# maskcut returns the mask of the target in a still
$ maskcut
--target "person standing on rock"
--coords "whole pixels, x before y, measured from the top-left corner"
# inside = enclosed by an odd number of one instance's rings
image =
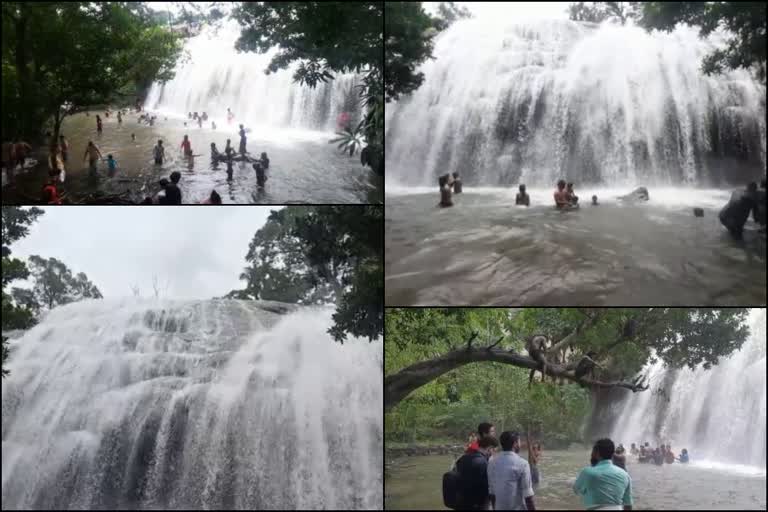
[[[243,124],[239,124],[240,128],[239,133],[240,137],[239,148],[239,153],[243,156],[245,156],[246,152],[246,144],[247,140],[246,136],[246,132]]]

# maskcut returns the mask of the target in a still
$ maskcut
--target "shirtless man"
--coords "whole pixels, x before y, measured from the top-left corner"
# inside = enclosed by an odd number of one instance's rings
[[[569,208],[569,202],[566,193],[566,184],[565,180],[560,179],[557,184],[557,189],[554,193],[554,198],[556,206],[559,209]]]

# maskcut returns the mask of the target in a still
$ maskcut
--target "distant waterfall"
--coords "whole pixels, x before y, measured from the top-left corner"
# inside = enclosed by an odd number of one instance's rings
[[[339,345],[326,332],[331,322],[330,310],[298,309],[278,303],[230,300],[166,302],[129,300],[84,301],[53,309],[40,324],[13,341],[9,367],[12,373],[2,384],[2,509],[376,509],[382,507],[383,426],[382,343],[357,338]]]
[[[645,392],[627,393],[625,399],[612,408],[616,422],[611,432],[611,438],[623,442],[627,448],[631,442],[649,442],[653,447],[660,443],[671,443],[675,453],[686,447],[694,460],[766,467],[766,309],[752,310],[750,318],[751,335],[741,348],[708,371],[702,368],[675,370],[666,369],[660,361],[650,367],[650,388]],[[653,393],[660,387],[664,389],[664,394]]]
[[[353,74],[337,75],[335,79],[318,85],[315,89],[293,82],[294,67],[268,75],[264,73],[273,54],[237,53],[234,44],[240,33],[240,26],[233,21],[216,28],[210,27],[187,41],[185,47],[190,59],[177,63],[175,78],[165,84],[153,83],[145,103],[145,108],[171,113],[178,116],[185,116],[190,112],[206,113],[223,127],[226,120],[227,107],[235,114],[234,125],[298,128],[335,132],[337,117],[342,111],[350,112],[353,118],[359,118],[360,112],[358,90],[354,87],[359,79]]]
[[[420,67],[426,77],[421,88],[387,108],[386,157],[387,178],[396,184],[435,185],[437,175],[458,171],[469,185],[508,185],[520,183],[549,187],[560,177],[576,182],[609,185],[648,184],[707,185],[727,181],[740,183],[764,175],[766,159],[766,89],[743,70],[705,77],[700,71],[701,59],[721,42],[718,34],[702,41],[694,28],[682,27],[671,33],[648,33],[638,27],[553,20],[514,23],[504,20],[490,26],[486,20],[462,20],[437,37],[434,56]]]

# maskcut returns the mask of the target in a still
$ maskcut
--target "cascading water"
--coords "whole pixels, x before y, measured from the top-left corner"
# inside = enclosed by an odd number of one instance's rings
[[[293,82],[294,67],[267,75],[264,71],[275,52],[271,51],[266,54],[237,53],[234,46],[242,28],[234,21],[215,27],[209,27],[187,41],[185,46],[189,59],[177,63],[175,78],[164,84],[156,83],[152,85],[145,102],[145,108],[185,118],[189,112],[207,113],[223,129],[226,125],[226,112],[229,107],[235,115],[233,125],[282,127],[330,131],[336,131],[337,116],[342,112],[349,112],[353,120],[360,117],[358,90],[354,87],[359,79],[353,74],[337,75],[334,80],[320,84],[314,89]]]
[[[167,508],[284,509],[330,508],[335,509],[382,508],[383,344],[360,339],[336,344],[326,332],[331,322],[329,310],[299,309],[277,303],[223,300],[183,302],[141,302],[135,300],[87,301],[56,308],[37,326],[13,342],[9,378],[2,380],[2,508],[65,509]]]
[[[751,311],[749,322],[751,334],[741,349],[708,370],[699,367],[695,369],[667,370],[659,360],[649,368],[649,388],[646,392],[632,393],[614,408],[616,421],[610,436],[628,446],[628,442],[670,443],[677,454],[682,448],[687,448],[693,461],[754,466],[766,470],[766,314],[764,308]],[[654,392],[663,388],[663,394]]]
[[[464,20],[455,23],[436,39],[434,57],[419,68],[426,75],[423,85],[410,96],[387,106],[386,161],[388,184],[435,185],[437,175],[456,171],[471,185],[507,185],[521,182],[549,188],[560,177],[576,182],[608,185],[649,184],[716,184],[724,181],[741,182],[765,173],[766,131],[766,89],[743,70],[705,77],[700,71],[701,58],[722,42],[718,34],[702,41],[694,28],[681,27],[669,34],[646,32],[638,27],[551,20],[512,24],[507,21],[489,24],[488,20]]]

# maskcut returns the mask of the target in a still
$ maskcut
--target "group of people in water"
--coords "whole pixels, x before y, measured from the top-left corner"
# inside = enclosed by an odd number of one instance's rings
[[[472,433],[464,454],[456,460],[453,468],[443,476],[443,500],[446,507],[457,510],[535,510],[534,496],[541,479],[539,468],[542,452],[540,443],[526,439],[528,450],[527,460],[519,455],[521,444],[521,434],[511,431],[503,432],[497,440],[494,424],[486,422],[478,424],[477,433]],[[630,510],[633,503],[631,478],[626,469],[624,448],[620,443],[617,448],[611,439],[605,438],[596,441],[592,448],[589,466],[584,467],[578,474],[571,488],[581,498],[586,509]],[[681,462],[687,462],[687,451],[683,450],[685,457]]]
[[[228,138],[225,150],[219,153],[215,143],[211,143],[211,159],[215,170],[220,162],[226,162],[228,181],[233,179],[233,161],[249,162],[255,171],[258,188],[265,188],[270,161],[266,152],[262,152],[259,158],[250,157],[247,151],[247,131],[241,123],[239,131],[240,139],[237,154]],[[42,200],[45,204],[62,204],[62,196],[57,185],[64,182],[65,164],[68,160],[69,144],[64,135],[60,135],[58,141],[54,141],[51,132],[46,133],[49,155],[48,159],[49,167],[48,179],[43,187]],[[141,204],[181,204],[181,195],[178,185],[181,175],[174,171],[169,178],[160,180],[161,191],[153,197],[146,197]],[[8,175],[12,177],[13,169],[20,165],[23,169],[26,159],[33,149],[28,143],[16,139],[15,142],[3,144],[3,168],[9,169]],[[84,160],[88,161],[89,171],[93,174],[98,171],[98,161],[106,161],[109,176],[113,176],[117,170],[117,162],[112,154],[108,154],[105,160],[100,148],[90,139],[85,149]],[[161,139],[151,150],[155,165],[162,166],[166,158],[165,147]],[[191,159],[195,156],[189,136],[185,134],[180,146],[183,157]],[[139,122],[147,122],[150,126],[154,124],[156,116],[144,113],[138,107]],[[221,204],[221,196],[214,190],[204,204]],[[96,126],[98,135],[103,132],[103,122],[100,115],[96,115]],[[208,115],[205,111],[200,115],[196,112],[189,117],[199,121],[208,119]],[[123,111],[117,111],[118,123],[122,123]],[[227,109],[228,119],[235,118],[231,111]],[[111,113],[108,109],[104,114],[106,119]],[[131,138],[135,143],[135,134],[131,133]]]
[[[720,221],[726,228],[734,239],[741,240],[743,236],[744,227],[751,213],[755,222],[760,225],[759,232],[766,233],[766,180],[762,179],[759,190],[756,182],[752,182],[747,185],[746,189],[734,191],[729,201],[721,210],[718,216]],[[574,190],[574,184],[561,179],[557,183],[553,196],[556,209],[561,210],[579,209],[579,199]],[[440,194],[440,207],[453,207],[452,195],[462,193],[463,186],[458,173],[441,175],[438,179]],[[648,190],[644,187],[640,187],[627,195],[618,198],[623,200],[649,201]],[[515,205],[522,206],[530,206],[531,200],[525,184],[521,184],[515,198]],[[698,217],[703,216],[703,209],[694,207],[694,215]],[[597,195],[593,195],[590,203],[594,206],[599,205]]]
[[[685,463],[689,463],[689,457],[687,449],[683,449],[678,457],[676,457],[669,444],[661,444],[654,448],[651,447],[647,441],[638,448],[633,442],[631,445],[630,454],[637,457],[638,462],[643,463],[653,463],[657,465],[661,465],[665,463],[670,464],[676,462]]]

